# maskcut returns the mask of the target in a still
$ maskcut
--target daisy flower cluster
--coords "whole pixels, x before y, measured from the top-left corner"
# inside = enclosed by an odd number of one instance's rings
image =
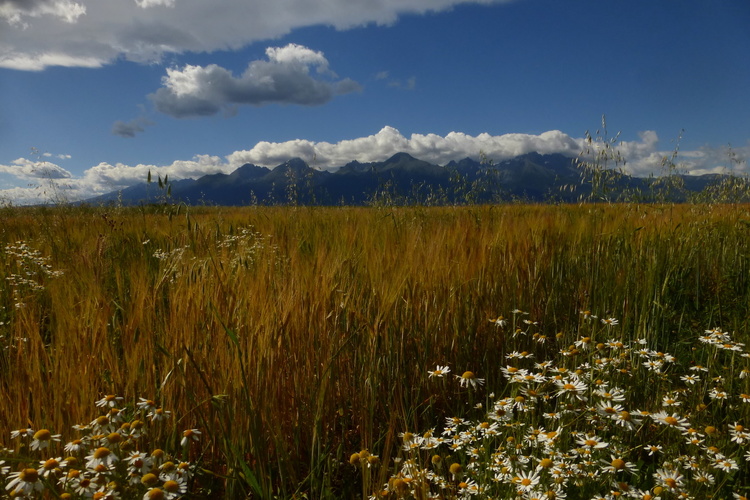
[[[402,433],[399,456],[393,461],[391,478],[369,498],[520,499],[524,500],[579,499],[609,500],[622,499],[746,499],[750,490],[750,434],[750,353],[728,333],[716,328],[688,337],[673,345],[679,355],[660,350],[647,338],[628,339],[618,319],[607,316],[602,320],[585,310],[578,328],[574,333],[545,336],[532,333],[540,324],[527,320],[517,326],[498,325],[509,332],[503,339],[511,350],[501,361],[502,385],[496,393],[487,393],[486,404],[469,406],[468,415],[444,417],[442,428]],[[455,379],[455,396],[482,389],[473,372]],[[442,378],[451,370],[447,363],[427,372],[430,379]]]
[[[89,423],[73,426],[75,437],[63,444],[62,435],[43,429],[22,428],[12,431],[9,436],[14,443],[14,449],[0,449],[0,479],[4,484],[0,498],[123,499],[142,498],[146,500],[177,499],[187,493],[195,471],[195,466],[172,455],[159,448],[147,449],[154,435],[164,431],[164,423],[171,418],[171,412],[160,407],[154,401],[141,398],[135,405],[123,406],[123,398],[115,395],[107,395],[95,402],[100,415]],[[197,428],[183,431],[181,443],[183,457],[188,456],[191,443],[198,441],[201,433]]]
[[[31,293],[40,292],[45,289],[44,280],[63,276],[63,271],[53,269],[49,262],[51,258],[44,256],[39,250],[32,248],[26,241],[18,241],[12,244],[5,245],[4,252],[7,256],[15,259],[15,272],[9,272],[5,279],[7,283],[12,290],[16,308],[23,307],[26,296]]]

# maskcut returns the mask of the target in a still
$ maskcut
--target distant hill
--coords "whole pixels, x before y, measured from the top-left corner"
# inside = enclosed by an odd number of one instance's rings
[[[315,170],[299,158],[294,158],[272,169],[247,163],[230,174],[211,174],[199,178],[176,181],[169,184],[169,201],[195,205],[200,204],[233,206],[255,204],[359,205],[380,203],[419,204],[485,203],[507,201],[552,202],[574,202],[589,199],[656,201],[685,201],[689,196],[720,184],[725,177],[718,175],[690,176],[674,176],[668,179],[642,179],[612,171],[590,172],[578,165],[576,159],[558,154],[530,153],[497,163],[481,163],[469,158],[439,166],[413,157],[406,153],[399,153],[382,162],[361,163],[353,161],[334,171]],[[154,183],[145,183],[86,200],[88,204],[120,203],[128,205],[166,201],[166,188],[161,189]]]

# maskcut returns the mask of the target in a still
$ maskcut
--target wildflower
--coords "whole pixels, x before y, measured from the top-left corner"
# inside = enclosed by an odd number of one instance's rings
[[[700,484],[712,485],[715,483],[715,479],[713,475],[707,472],[703,471],[698,471],[693,477],[694,481]]]
[[[157,408],[148,413],[147,417],[151,419],[152,422],[165,421],[171,416],[171,412],[162,408]]]
[[[728,398],[728,394],[726,392],[716,389],[718,388],[713,388],[709,393],[709,397],[714,400],[725,400]]]
[[[661,372],[661,369],[664,363],[662,360],[658,359],[651,359],[647,361],[642,363],[649,371],[653,371],[659,373]]]
[[[700,381],[700,377],[698,375],[688,374],[689,375],[684,375],[679,378],[685,382],[685,383],[693,385]]]
[[[608,464],[605,460],[604,463],[607,464],[603,469],[604,471],[609,472],[616,473],[625,470],[632,472],[636,472],[636,465],[633,463],[625,460],[615,455],[610,455],[611,460]]]
[[[598,317],[592,314],[591,311],[587,310],[581,310],[580,313],[582,316],[584,320],[598,319]]]
[[[691,428],[682,433],[686,436],[686,444],[695,446],[699,446],[704,442],[703,435]],[[690,432],[694,430],[696,432]]]
[[[105,447],[99,447],[91,454],[86,457],[87,462],[86,467],[90,469],[95,469],[98,465],[103,465],[108,468],[114,464],[114,462],[119,461],[118,457],[107,448]]]
[[[174,499],[179,497],[183,495],[187,492],[187,485],[184,478],[180,477],[176,477],[178,478],[168,480],[163,483],[162,488],[166,494],[165,498],[170,499]]]
[[[624,407],[620,405],[612,405],[607,401],[601,401],[597,403],[596,412],[603,416],[612,418],[616,418],[616,414],[624,411]]]
[[[741,425],[736,422],[729,426],[731,437],[731,441],[735,442],[739,444],[743,444],[750,439],[750,433]]]
[[[128,471],[131,473],[136,473],[142,475],[148,473],[152,468],[152,461],[150,457],[139,451],[132,451],[126,459],[128,466]]]
[[[611,418],[619,426],[621,426],[631,431],[635,430],[637,425],[641,424],[641,419],[636,416],[625,410],[621,410],[616,415],[612,415]]]
[[[660,468],[653,475],[653,476],[661,486],[665,486],[673,490],[682,487],[684,484],[684,477],[678,471],[674,470],[667,470]]]
[[[62,456],[57,458],[51,458],[47,460],[40,461],[40,468],[36,471],[40,476],[46,479],[60,470],[60,461],[62,461]]]
[[[614,350],[617,350],[622,349],[626,346],[621,341],[613,339],[610,339],[604,344],[608,347]]]
[[[14,439],[22,437],[31,438],[34,434],[34,433],[33,429],[29,428],[23,428],[25,429],[20,429],[11,431],[11,439]]]
[[[631,497],[640,500],[659,500],[662,498],[656,494],[649,491],[645,491],[640,489],[636,489],[631,493]]]
[[[27,468],[18,472],[14,472],[9,475],[10,482],[7,484],[6,489],[12,496],[30,496],[35,492],[43,491],[43,484],[39,479],[39,474],[37,470],[32,468]]]
[[[184,447],[188,444],[191,440],[195,442],[199,441],[199,437],[202,433],[197,429],[190,429],[183,431],[183,437],[180,444]]]
[[[176,465],[171,461],[167,461],[162,464],[159,468],[160,473],[159,478],[160,480],[165,481],[172,480],[180,476],[180,472]],[[365,450],[361,450],[365,453],[360,452],[360,457],[369,456],[369,452]]]
[[[460,474],[461,474],[463,470],[462,466],[458,463],[454,463],[449,467],[449,471],[452,475],[455,481]]]
[[[590,337],[583,337],[574,342],[574,346],[580,349],[586,350],[590,347],[591,339]]]
[[[750,394],[743,393],[739,395],[740,399],[745,403],[750,403]]]
[[[602,317],[601,322],[609,327],[619,325],[619,321],[616,319],[611,317],[609,318],[603,318]]]
[[[648,445],[644,446],[644,451],[647,451],[649,456],[653,456],[656,453],[660,453],[663,449],[662,445]]]
[[[64,449],[65,453],[74,454],[81,452],[84,448],[84,441],[81,439],[76,439],[69,442],[65,445]]]
[[[118,396],[114,395],[105,395],[101,400],[96,401],[95,406],[103,408],[113,408],[117,407],[119,402],[123,400],[123,397]]]
[[[553,421],[559,420],[566,412],[566,411],[562,410],[564,411],[554,412],[546,412],[542,414],[543,418]]]
[[[437,377],[438,378],[442,378],[449,373],[450,373],[450,367],[446,366],[437,365],[436,369],[432,371],[428,370],[429,376],[429,378]]]
[[[105,434],[112,432],[115,429],[108,415],[101,415],[92,421],[89,425],[96,433]]]
[[[489,319],[490,322],[495,324],[498,327],[503,327],[507,326],[508,322],[503,316],[499,316],[496,318]]]
[[[571,378],[565,381],[556,380],[555,383],[559,389],[555,394],[559,397],[564,397],[562,396],[572,395],[579,399],[583,399],[582,393],[583,393],[588,389],[585,383],[581,381],[574,378]]]
[[[48,447],[53,440],[58,442],[62,439],[60,434],[52,435],[50,431],[46,429],[42,429],[33,434],[33,439],[30,445],[30,450],[40,450]]]
[[[517,475],[512,478],[513,484],[517,485],[520,491],[527,492],[531,491],[538,485],[540,481],[540,477],[538,473],[534,471],[520,471]]]
[[[725,472],[730,472],[739,468],[737,463],[734,459],[730,458],[722,457],[718,457],[720,458],[716,459],[713,465],[714,468],[719,469]]]
[[[460,376],[456,375],[460,382],[460,387],[468,387],[470,386],[475,389],[480,385],[484,385],[484,379],[475,377],[477,376],[471,371],[466,371]]]
[[[521,383],[525,382],[525,376],[528,375],[528,370],[522,369],[515,367],[511,366],[501,367],[501,371],[506,378],[512,383]]]
[[[486,422],[482,422],[476,426],[477,431],[478,431],[484,436],[492,435],[496,435],[499,426],[497,422],[490,423],[485,421]]]
[[[669,414],[662,411],[651,415],[651,418],[658,423],[664,425],[681,429],[685,429],[689,428],[689,422],[683,417],[675,413]]]
[[[676,395],[670,394],[663,396],[662,402],[662,406],[671,407],[677,407],[681,405],[682,404],[676,397]]]
[[[595,392],[595,395],[605,400],[612,402],[623,402],[625,399],[625,392],[621,389],[615,387],[608,391],[606,390],[599,390]]]
[[[156,409],[159,406],[152,400],[143,398],[139,398],[139,402],[137,404],[137,408],[142,411],[146,412],[150,412]]]
[[[168,498],[165,492],[161,488],[155,487],[148,490],[143,496],[143,500],[163,500]]]
[[[605,448],[610,444],[593,435],[589,435],[584,437],[585,438],[576,439],[576,442],[582,447],[587,450],[592,449],[598,449]]]

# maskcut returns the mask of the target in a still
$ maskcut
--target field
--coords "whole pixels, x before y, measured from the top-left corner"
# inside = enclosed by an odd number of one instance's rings
[[[0,429],[2,495],[78,498],[218,498],[581,498],[745,498],[750,482],[750,362],[747,348],[750,299],[750,207],[742,205],[630,205],[621,205],[314,208],[310,207],[184,208],[5,208],[0,213]]]

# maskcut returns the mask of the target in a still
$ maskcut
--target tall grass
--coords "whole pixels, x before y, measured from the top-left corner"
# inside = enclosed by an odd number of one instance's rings
[[[139,209],[6,209],[0,212],[0,440],[12,448],[9,430],[29,425],[65,433],[75,424],[89,421],[91,404],[105,394],[118,394],[133,406],[140,396],[157,400],[175,411],[162,445],[176,447],[184,429],[202,429],[201,464],[208,472],[202,493],[235,497],[353,497],[363,495],[362,474],[348,462],[351,452],[366,449],[380,457],[364,489],[380,487],[387,480],[392,459],[401,453],[399,433],[441,426],[444,416],[466,414],[472,407],[450,384],[437,393],[425,373],[441,363],[460,373],[470,369],[496,389],[508,384],[501,371],[512,345],[490,320],[519,307],[540,322],[537,332],[550,338],[538,352],[554,352],[577,341],[582,309],[618,318],[623,335],[670,347],[671,353],[690,352],[697,334],[717,324],[734,333],[736,341],[747,341],[750,294],[750,215],[745,205],[630,205],[331,208],[279,207],[192,210],[166,214]],[[13,274],[33,272],[41,263],[21,262],[10,248],[21,240],[61,277],[37,270],[28,277],[40,285],[35,288],[6,279]]]

